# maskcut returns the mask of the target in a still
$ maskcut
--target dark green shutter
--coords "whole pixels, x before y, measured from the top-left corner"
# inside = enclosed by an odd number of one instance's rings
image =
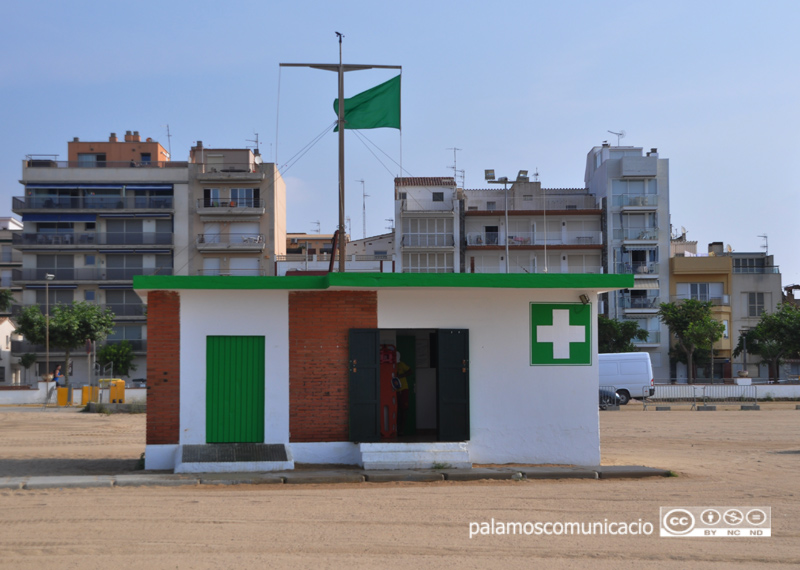
[[[380,342],[379,331],[372,329],[350,329],[349,334],[349,389],[350,419],[350,441],[357,442],[374,442],[380,440],[379,398],[380,394],[380,364],[379,360]]]
[[[470,439],[469,402],[469,369],[468,330],[443,329],[437,331],[435,344],[437,373],[438,427],[438,440],[443,441],[465,441]]]
[[[207,336],[206,387],[206,443],[264,443],[265,345],[265,336]]]

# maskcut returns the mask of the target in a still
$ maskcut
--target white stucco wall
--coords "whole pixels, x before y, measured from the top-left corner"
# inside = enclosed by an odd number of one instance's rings
[[[289,443],[289,404],[288,291],[241,290],[208,291],[198,290],[182,290],[181,294],[181,329],[180,444],[206,444],[206,335],[256,335],[265,337],[265,443]]]
[[[513,289],[427,289],[379,290],[378,295],[378,328],[469,328],[470,372],[470,458],[473,463],[559,463],[595,466],[600,463],[599,418],[597,398],[596,330],[592,330],[593,360],[592,366],[530,366],[530,327],[529,304],[533,302],[576,302],[580,291]],[[592,302],[592,323],[596,323],[596,302]]]

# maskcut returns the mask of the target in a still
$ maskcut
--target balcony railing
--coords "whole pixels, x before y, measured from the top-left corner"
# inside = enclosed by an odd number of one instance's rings
[[[173,268],[116,268],[107,267],[103,268],[31,268],[13,269],[12,276],[12,281],[45,281],[45,275],[50,274],[55,275],[55,281],[83,281],[132,280],[135,275],[172,275]]]
[[[454,234],[442,234],[432,233],[430,234],[403,234],[401,243],[405,247],[454,247]]]
[[[135,317],[144,316],[146,313],[146,305],[141,303],[115,303],[109,304],[102,305],[102,308],[110,310],[117,316],[126,317]]]
[[[584,245],[595,245],[602,244],[602,231],[558,231],[556,232],[509,232],[508,243],[511,246],[540,245]],[[505,245],[502,241],[502,235],[497,232],[469,232],[467,236],[467,244],[471,246],[494,245]]]
[[[34,344],[26,340],[11,340],[11,350],[12,354],[17,355],[28,353],[45,353],[47,349],[46,345],[42,344]],[[147,348],[147,339],[125,339],[131,346],[134,352],[146,352]],[[60,354],[64,352],[62,349],[50,344],[50,354]],[[121,343],[122,339],[106,339],[103,344],[108,345]]]
[[[615,264],[615,272],[619,274],[648,274],[657,275],[659,267],[657,262],[621,262]]]
[[[133,167],[154,168],[186,168],[189,162],[183,161],[99,161],[93,162],[71,161],[61,161],[45,159],[27,159],[23,161],[24,167],[31,168],[129,168]]]
[[[527,197],[519,195],[515,197],[509,194],[508,203],[509,212],[516,211],[541,211],[594,210],[600,209],[593,195],[571,195],[535,196]],[[483,212],[491,211],[501,213],[505,212],[505,198],[502,189],[496,194],[478,196],[472,191],[466,200],[467,212],[477,210]]]
[[[621,229],[614,229],[613,232],[614,239],[631,240],[642,240],[653,241],[658,240],[658,236],[659,232],[658,228],[623,228]]]
[[[680,303],[690,299],[692,299],[704,302],[711,302],[713,306],[730,306],[730,295],[724,295],[720,296],[698,295],[690,296],[684,295],[670,296],[671,302]]]
[[[748,267],[739,267],[733,266],[733,273],[742,274],[780,274],[779,266]]]
[[[226,249],[234,248],[263,249],[265,245],[265,235],[252,233],[230,233],[228,234],[199,234],[196,239],[196,246],[200,249]]]
[[[658,203],[658,195],[639,195],[624,194],[613,196],[612,203],[613,206],[624,207],[657,207]]]
[[[56,234],[38,233],[17,233],[12,236],[12,243],[16,246],[64,245],[84,245],[88,246],[97,245],[173,245],[173,234],[165,232],[87,232],[85,233],[60,233]]]
[[[637,345],[650,344],[660,344],[660,337],[661,331],[648,331],[648,336],[645,340],[635,339],[634,338],[632,342]]]
[[[253,162],[236,163],[234,162],[226,162],[222,164],[200,163],[196,163],[200,173],[206,174],[227,173],[260,173],[260,164]]]
[[[220,269],[199,269],[196,274],[203,276],[265,276],[267,272],[263,269],[228,269],[224,270]],[[276,261],[280,261],[278,258]]]
[[[619,299],[619,304],[622,308],[635,310],[640,309],[658,309],[660,304],[660,298],[658,295],[650,296],[636,296],[622,295]]]
[[[119,209],[123,210],[130,209],[173,209],[173,196],[158,197],[146,196],[123,197],[119,196],[25,196],[12,198],[12,210],[16,212],[28,210],[100,210]]]
[[[263,210],[265,207],[265,201],[260,199],[246,198],[237,198],[233,199],[229,198],[202,198],[197,200],[197,210],[211,209],[213,213],[217,213],[221,210],[223,211],[233,209],[259,209]]]
[[[563,269],[559,266],[555,267],[549,266],[546,273],[551,274],[602,274],[604,269],[600,266],[587,266],[578,267],[568,267]],[[509,273],[524,274],[545,274],[543,265],[532,270],[530,267],[515,264],[512,258],[509,268]],[[490,265],[476,265],[474,269],[474,273],[505,273],[505,267],[498,257],[498,262]]]

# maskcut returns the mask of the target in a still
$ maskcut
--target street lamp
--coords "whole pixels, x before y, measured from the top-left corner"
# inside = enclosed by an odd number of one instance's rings
[[[508,212],[508,190],[507,186],[508,182],[508,177],[502,177],[495,179],[494,169],[490,170],[485,170],[485,179],[489,184],[504,184],[505,208],[505,234],[504,238],[505,244],[505,273],[509,274],[509,235]],[[517,177],[516,182],[528,182],[528,170],[520,170]]]
[[[50,375],[49,347],[49,282],[55,278],[55,274],[45,273],[46,309],[46,315],[45,313],[46,321],[46,375]]]

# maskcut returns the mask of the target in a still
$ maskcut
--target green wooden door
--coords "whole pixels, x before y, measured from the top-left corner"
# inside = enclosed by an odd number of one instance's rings
[[[349,352],[350,356],[349,367],[350,441],[355,442],[375,442],[380,440],[380,423],[379,410],[380,388],[380,363],[379,359],[380,343],[379,331],[374,329],[350,329],[349,334]]]
[[[262,443],[264,439],[265,351],[265,336],[208,336],[206,351],[206,443]]]
[[[435,348],[437,359],[437,385],[438,439],[442,441],[465,441],[470,439],[469,373],[468,330],[451,329],[443,329],[436,332]]]

